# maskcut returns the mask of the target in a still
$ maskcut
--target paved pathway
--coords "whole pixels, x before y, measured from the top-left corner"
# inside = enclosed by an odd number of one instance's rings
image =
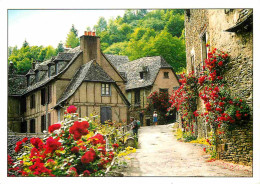
[[[120,171],[126,176],[236,176],[252,176],[252,171],[251,167],[247,167],[243,166],[226,163],[221,161],[209,162],[205,161],[210,157],[204,153],[202,147],[198,145],[194,144],[181,142],[177,141],[173,133],[171,126],[167,125],[160,125],[158,126],[153,126],[141,127],[139,130],[139,140],[140,148],[134,153],[130,155],[131,159],[128,164],[128,167]]]

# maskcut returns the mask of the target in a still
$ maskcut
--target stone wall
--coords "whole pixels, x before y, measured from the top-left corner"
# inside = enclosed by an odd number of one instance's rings
[[[251,121],[235,127],[233,131],[226,132],[224,137],[219,140],[217,149],[219,158],[225,160],[252,166],[253,150],[253,144],[252,140],[253,128],[252,116],[253,112],[253,46],[253,35],[252,30],[242,31],[237,33],[224,31],[236,25],[241,16],[242,9],[234,9],[228,11],[224,9],[192,9],[190,10],[186,10],[185,19],[186,52],[187,64],[187,72],[189,73],[194,68],[196,74],[200,68],[198,66],[202,67],[204,58],[203,55],[203,45],[205,42],[202,38],[204,34],[206,37],[206,43],[210,44],[210,49],[217,48],[229,54],[230,56],[230,61],[228,65],[228,69],[224,75],[224,79],[226,80],[232,95],[239,97],[245,100],[251,108]],[[200,119],[198,125],[198,133],[199,137],[207,137],[207,131],[211,129],[204,124]],[[198,110],[203,112],[204,108],[203,103],[199,98],[198,103]],[[192,64],[192,57],[194,58],[194,62]]]
[[[252,166],[253,158],[253,122],[251,121],[249,122],[243,122],[246,123],[244,126],[239,125],[241,126],[234,127],[234,129],[227,133],[225,135],[222,139],[219,140],[217,149],[218,151],[218,156],[220,159],[228,161],[245,165],[249,165]]]

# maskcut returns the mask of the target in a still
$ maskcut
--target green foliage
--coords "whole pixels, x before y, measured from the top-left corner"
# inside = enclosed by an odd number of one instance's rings
[[[13,47],[9,47],[9,53],[11,53],[8,58],[8,62],[12,61],[14,65],[15,71],[16,69],[17,74],[26,74],[29,70],[31,67],[32,62],[37,60],[38,61],[42,62],[43,61],[51,58],[51,57],[56,55],[56,53],[55,49],[51,46],[44,47],[42,46],[34,46],[30,47],[28,44],[25,48],[24,46],[19,49],[18,50],[17,46]]]
[[[126,10],[122,18],[119,16],[115,19],[109,19],[107,24],[105,19],[101,17],[98,22],[94,27],[101,40],[101,49],[106,53],[118,55],[127,55],[131,61],[146,56],[154,56],[161,55],[174,67],[175,71],[182,71],[186,66],[185,62],[186,58],[185,50],[184,27],[184,11],[180,9],[178,10],[153,10],[148,12],[147,10]]]
[[[55,51],[57,55],[59,52],[64,52],[64,49],[63,44],[64,43],[60,42],[57,47]]]
[[[25,40],[23,44],[23,47],[25,47],[29,46],[29,43]]]
[[[79,46],[80,42],[79,43],[79,39],[76,34],[72,31],[70,31],[67,36],[66,43],[66,45],[72,48],[74,48],[78,46]]]
[[[77,38],[78,34],[78,30],[74,27],[74,24],[72,24],[72,26],[70,30],[70,32],[73,32],[76,36]]]

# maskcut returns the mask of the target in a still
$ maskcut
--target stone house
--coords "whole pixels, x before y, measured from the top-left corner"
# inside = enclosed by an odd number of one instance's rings
[[[147,98],[151,92],[157,91],[162,92],[166,92],[170,95],[172,94],[173,90],[179,87],[179,83],[178,78],[175,73],[173,69],[161,56],[145,57],[129,62],[127,57],[126,59],[125,56],[121,56],[121,63],[115,63],[112,58],[111,62],[115,65],[118,70],[126,76],[127,80],[125,87],[126,94],[127,98],[131,105],[129,111],[130,115],[141,121],[145,125],[150,125],[152,120],[151,114],[145,114],[145,107],[147,103]],[[108,55],[108,59],[115,56]]]
[[[253,94],[253,28],[253,9],[187,9],[185,12],[185,27],[186,47],[187,69],[187,73],[194,71],[197,77],[205,64],[204,62],[207,57],[208,49],[206,43],[210,44],[210,48],[214,47],[226,52],[230,55],[230,62],[228,65],[229,70],[224,74],[224,78],[229,86],[232,95],[243,98],[251,108],[251,120],[244,126],[238,127],[218,143],[218,154],[219,158],[227,160],[252,165],[252,138],[253,124],[252,120]],[[203,122],[198,123],[198,137],[206,137],[211,128]],[[198,110],[203,111],[204,107],[202,100],[198,99]]]
[[[120,56],[103,54],[100,48],[100,38],[93,34],[80,36],[80,46],[72,49],[68,49],[49,60],[39,63],[33,63],[32,68],[26,75],[16,75],[13,71],[12,62],[9,66],[8,83],[8,126],[11,131],[19,132],[38,133],[47,130],[48,126],[57,122],[62,121],[65,109],[70,105],[75,105],[80,117],[90,116],[91,112],[98,115],[102,123],[107,120],[125,122],[129,121],[129,113],[135,113],[137,103],[139,110],[143,109],[146,102],[146,98],[151,91],[162,89],[172,91],[173,87],[179,86],[176,76],[171,66],[160,56],[143,58],[130,62],[127,56]],[[139,88],[139,97],[134,95]],[[144,79],[140,79],[142,71]],[[146,67],[145,71],[140,70]],[[129,112],[130,103],[132,105]],[[128,70],[123,69],[128,67]]]

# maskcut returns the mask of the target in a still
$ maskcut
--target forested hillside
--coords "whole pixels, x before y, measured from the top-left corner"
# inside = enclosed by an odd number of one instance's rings
[[[119,55],[127,55],[131,61],[146,56],[154,56],[161,55],[173,66],[176,72],[181,72],[186,65],[185,62],[186,62],[184,32],[184,11],[180,9],[175,10],[126,10],[123,17],[119,16],[108,20],[101,16],[97,23],[92,29],[96,31],[97,36],[100,36],[101,42],[101,48],[104,53]],[[63,52],[64,50],[62,42],[58,45],[56,49],[51,46],[46,47],[40,46],[31,46],[25,41],[22,47],[18,50],[17,46],[8,48],[8,62],[12,61],[19,74],[26,74],[31,67],[31,62],[37,60],[41,62],[50,58],[58,54],[58,52]],[[79,45],[79,38],[78,31],[73,25],[69,32],[65,41],[64,40],[65,45],[73,48]],[[86,30],[90,30],[91,28],[87,26]]]
[[[154,10],[150,11],[144,10],[126,10],[126,11],[123,17],[118,16],[116,19],[111,19],[107,22],[102,16],[94,27],[97,33],[97,35],[101,37],[101,47],[104,53],[123,55],[127,55],[131,61],[140,57],[161,55],[172,65],[177,72],[185,68],[186,64],[184,29],[184,11],[179,9],[177,10]]]

